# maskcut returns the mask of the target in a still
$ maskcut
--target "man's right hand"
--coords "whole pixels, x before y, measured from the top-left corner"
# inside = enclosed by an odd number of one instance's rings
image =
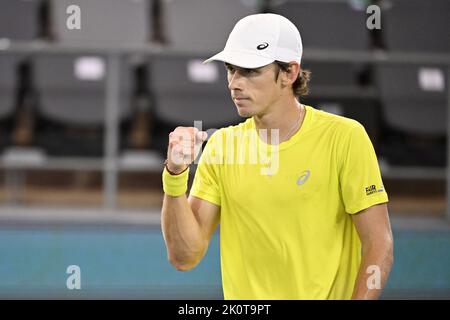
[[[167,167],[169,171],[175,174],[178,174],[184,171],[197,157],[201,149],[202,144],[207,138],[207,133],[204,131],[200,131],[194,127],[178,127],[169,134],[169,141],[167,157]]]

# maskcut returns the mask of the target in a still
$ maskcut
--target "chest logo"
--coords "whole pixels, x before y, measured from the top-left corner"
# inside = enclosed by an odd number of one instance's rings
[[[300,175],[297,180],[297,185],[300,186],[306,183],[310,175],[310,170],[306,170],[304,171],[300,174]]]

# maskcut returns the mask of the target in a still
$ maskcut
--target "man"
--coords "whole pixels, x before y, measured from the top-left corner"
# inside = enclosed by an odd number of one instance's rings
[[[236,24],[229,37],[224,50],[206,61],[218,60],[225,62],[228,72],[228,86],[239,115],[248,118],[244,123],[218,130],[211,136],[200,159],[189,198],[186,197],[189,165],[196,157],[207,134],[194,128],[179,127],[169,135],[168,157],[163,173],[164,201],[162,211],[162,227],[170,262],[179,270],[188,270],[196,266],[206,253],[210,239],[220,222],[220,235],[222,278],[225,299],[378,299],[390,271],[393,259],[393,243],[387,208],[388,197],[384,189],[374,149],[364,128],[356,121],[321,111],[299,103],[297,97],[306,91],[308,73],[300,69],[302,46],[300,34],[296,27],[284,17],[273,14],[258,14],[245,17]]]

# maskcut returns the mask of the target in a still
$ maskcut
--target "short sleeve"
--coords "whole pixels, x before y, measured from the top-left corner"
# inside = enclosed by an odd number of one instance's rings
[[[339,179],[342,197],[346,213],[353,214],[377,204],[388,202],[388,196],[383,184],[377,157],[371,141],[364,127],[357,122],[351,129],[349,133],[343,141],[340,158],[340,164]]]
[[[220,147],[220,139],[215,138],[220,134],[220,130],[218,130],[210,137],[200,157],[199,161],[190,192],[190,195],[197,197],[217,205],[220,206],[221,202],[220,191],[220,162],[217,157],[221,154],[218,149]]]

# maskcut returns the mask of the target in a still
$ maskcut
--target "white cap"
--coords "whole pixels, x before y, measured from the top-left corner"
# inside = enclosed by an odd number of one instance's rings
[[[216,60],[225,62],[243,68],[258,68],[269,64],[275,61],[288,62],[294,61],[300,64],[303,51],[302,43],[300,33],[294,24],[286,18],[276,14],[266,13],[250,15],[238,21],[229,36],[223,51],[204,61],[206,63]]]

